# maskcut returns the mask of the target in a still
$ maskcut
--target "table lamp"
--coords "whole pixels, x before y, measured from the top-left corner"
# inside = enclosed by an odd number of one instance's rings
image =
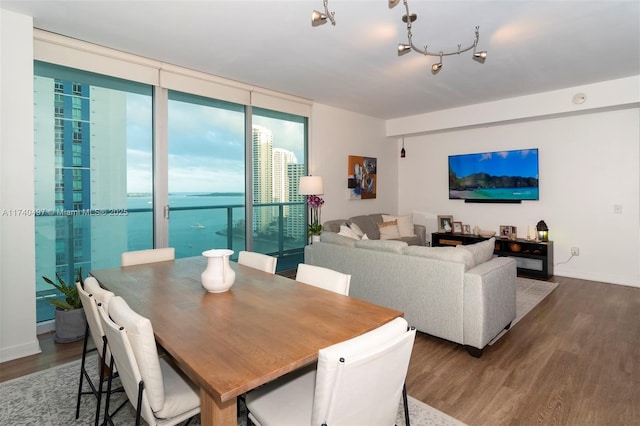
[[[548,228],[544,220],[542,220],[538,222],[536,226],[538,238],[539,240],[544,242],[548,241]]]

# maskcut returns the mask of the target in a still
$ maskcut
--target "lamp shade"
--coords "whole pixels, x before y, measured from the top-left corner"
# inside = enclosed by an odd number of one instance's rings
[[[300,178],[299,185],[299,195],[318,195],[323,194],[323,182],[322,177],[318,176],[304,176]]]

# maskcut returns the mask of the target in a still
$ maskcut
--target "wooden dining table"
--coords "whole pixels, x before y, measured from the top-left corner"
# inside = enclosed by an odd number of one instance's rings
[[[148,264],[90,271],[103,287],[124,298],[131,308],[151,321],[157,342],[163,348],[176,364],[200,389],[202,425],[237,425],[237,397],[263,384],[316,361],[320,349],[365,333],[403,315],[401,312],[301,283],[282,276],[268,273],[231,262],[231,266],[236,272],[235,282],[229,291],[221,293],[209,293],[202,287],[200,275],[206,267],[206,261],[202,256]]]

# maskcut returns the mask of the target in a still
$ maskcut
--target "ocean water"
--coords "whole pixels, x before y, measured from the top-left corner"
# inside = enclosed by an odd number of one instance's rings
[[[450,191],[450,195],[453,195],[453,198],[482,199],[489,200],[539,200],[539,188],[531,188],[498,188],[478,189],[462,191]]]
[[[221,195],[180,193],[169,195],[169,204],[171,208],[169,222],[169,245],[176,248],[176,257],[184,257],[200,255],[203,251],[213,248],[228,248],[227,235],[223,234],[227,232],[227,218],[230,213],[234,224],[244,220],[244,195]],[[128,243],[128,250],[137,250],[151,248],[153,244],[152,235],[152,196],[133,196],[128,198],[128,208],[129,212],[127,221]],[[237,231],[236,245],[242,240],[241,246],[233,247],[236,252],[245,248],[242,234]]]

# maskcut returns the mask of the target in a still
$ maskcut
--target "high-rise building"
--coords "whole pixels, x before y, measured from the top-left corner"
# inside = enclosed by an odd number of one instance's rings
[[[295,154],[288,150],[280,148],[273,148],[273,135],[271,130],[261,126],[253,126],[253,198],[254,204],[267,203],[285,203],[305,200],[298,195],[298,184],[300,176],[304,175],[304,164],[299,164]],[[285,226],[284,237],[299,238],[306,234],[306,229],[303,206],[283,206],[282,211]],[[254,233],[265,233],[276,231],[277,220],[279,213],[278,206],[254,208]]]
[[[58,272],[68,282],[74,282],[76,269],[82,268],[86,275],[92,264],[112,264],[114,260],[100,258],[108,253],[126,251],[126,218],[101,217],[95,213],[101,209],[126,208],[126,135],[126,93],[37,75],[34,80],[35,208],[48,214],[36,216],[36,276],[51,276]],[[37,291],[49,291],[53,288],[37,279]],[[113,247],[111,251],[94,249],[106,246]]]
[[[288,165],[298,163],[294,153],[288,150],[280,148],[274,148],[273,153],[273,202],[290,202],[290,187],[294,182],[289,180],[288,171]]]
[[[306,239],[307,227],[305,216],[306,208],[306,204],[302,205],[298,205],[290,206],[288,213],[287,219],[286,236],[297,239]],[[306,175],[305,164],[287,164],[287,173],[289,185],[288,190],[288,202],[305,202],[305,196],[299,195],[298,188],[299,181],[301,177]]]
[[[273,136],[272,131],[262,126],[254,125],[252,129],[253,176],[253,204],[267,204],[273,202]],[[272,211],[273,207],[254,207],[253,214],[253,226],[254,234],[258,234],[267,232],[275,217]]]

